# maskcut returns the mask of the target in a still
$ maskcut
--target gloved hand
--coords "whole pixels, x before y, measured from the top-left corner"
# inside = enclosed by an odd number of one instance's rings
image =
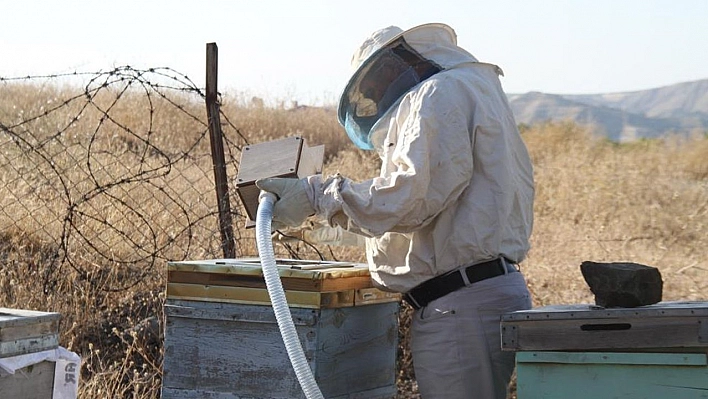
[[[309,186],[306,179],[288,178],[267,178],[257,180],[255,183],[258,188],[275,194],[278,198],[273,207],[273,212],[272,229],[276,230],[284,228],[285,226],[296,227],[300,226],[308,217],[315,214],[315,211],[308,195]]]
[[[282,243],[294,243],[300,241],[305,241],[312,244],[321,244],[322,242],[318,239],[320,235],[319,230],[332,229],[332,228],[312,221],[308,221],[303,226],[292,228],[277,229],[279,230],[273,234],[273,240]]]
[[[304,241],[313,244],[319,244],[339,246],[352,246],[365,247],[366,243],[364,237],[346,230],[340,227],[331,227],[324,224],[308,222],[303,228],[285,230],[277,232],[272,238],[276,241],[286,243],[290,243],[298,241]]]

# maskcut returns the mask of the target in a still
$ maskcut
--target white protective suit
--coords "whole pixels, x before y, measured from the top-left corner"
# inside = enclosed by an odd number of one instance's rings
[[[403,34],[404,39],[422,55],[446,69],[412,88],[375,128],[371,138],[384,163],[379,177],[357,183],[340,176],[333,176],[322,182],[312,177],[314,207],[318,214],[327,218],[332,225],[340,225],[347,230],[368,236],[366,253],[373,280],[385,289],[404,293],[428,279],[459,267],[503,256],[517,263],[523,261],[529,249],[529,238],[532,229],[534,188],[531,161],[520,136],[498,77],[501,71],[497,66],[478,62],[471,54],[457,46],[454,32],[443,24],[432,24],[423,29],[412,29]],[[357,64],[368,54],[360,49],[353,62]]]
[[[432,278],[465,266],[503,257],[515,263],[523,261],[527,254],[532,227],[534,190],[532,166],[499,80],[500,70],[497,66],[478,62],[472,55],[457,46],[454,31],[445,25],[431,23],[402,32],[398,28],[379,31],[354,55],[355,68],[398,30],[407,43],[423,57],[443,68],[408,91],[373,126],[369,139],[383,161],[380,176],[358,183],[337,174],[324,180],[319,176],[309,176],[309,199],[317,215],[326,219],[330,224],[366,236],[366,253],[373,281],[383,289],[404,293]],[[514,366],[514,353],[501,351],[500,314],[531,307],[530,295],[522,273],[507,273],[477,282],[433,300],[415,312],[411,327],[411,347],[416,378],[421,395],[424,399],[487,398],[505,399]]]

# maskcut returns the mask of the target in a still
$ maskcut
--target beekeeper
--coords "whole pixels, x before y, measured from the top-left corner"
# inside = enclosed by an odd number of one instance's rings
[[[393,26],[374,32],[355,53],[351,62],[355,70],[342,95],[337,117],[354,143],[361,149],[377,151],[382,159],[381,175],[358,183],[338,174],[324,179],[320,174],[302,179],[262,179],[255,184],[261,189],[275,193],[279,198],[274,207],[274,227],[301,226],[311,215],[326,221],[329,231],[319,232],[324,241],[338,241],[353,233],[365,237],[367,258],[374,283],[383,289],[403,293],[405,301],[415,309],[411,330],[411,347],[415,375],[422,398],[505,398],[514,367],[514,352],[501,352],[500,314],[531,308],[530,292],[517,265],[526,258],[532,228],[534,191],[532,166],[499,80],[500,67],[481,62],[457,44],[455,31],[445,24],[424,24],[405,31]]]

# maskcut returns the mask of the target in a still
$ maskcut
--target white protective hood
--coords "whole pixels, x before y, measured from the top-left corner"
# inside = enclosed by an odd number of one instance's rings
[[[415,50],[445,68],[406,93],[375,127],[382,167],[379,177],[359,182],[337,175],[324,180],[318,177],[309,178],[316,212],[333,226],[339,225],[351,232],[367,236],[367,256],[373,280],[385,289],[403,293],[433,277],[459,267],[503,256],[515,262],[521,262],[527,255],[533,220],[533,200],[534,194],[532,166],[499,80],[500,69],[494,65],[479,63],[471,54],[457,46],[454,32],[444,24],[429,24],[400,33]],[[359,51],[354,60],[368,57],[365,51]]]
[[[378,30],[368,37],[354,53],[351,62],[353,73],[340,98],[338,109],[338,119],[353,142],[362,149],[374,149],[371,140],[372,123],[381,118],[389,107],[393,108],[391,101],[441,69],[450,69],[462,64],[477,62],[476,58],[465,50],[457,46],[457,39],[454,30],[445,24],[432,23],[417,26],[406,31],[394,26]],[[398,59],[393,53],[402,55],[408,45],[416,55],[425,59],[436,72],[427,69],[427,72],[418,71],[422,76],[418,76],[411,70],[404,73],[405,69],[395,69],[407,76],[399,75],[399,79],[388,87],[384,99],[375,97],[371,99],[366,98],[364,92],[371,83],[362,83],[372,78],[366,76],[372,68],[376,68],[387,60]],[[365,85],[362,91],[361,84]],[[402,39],[405,44],[401,44]]]

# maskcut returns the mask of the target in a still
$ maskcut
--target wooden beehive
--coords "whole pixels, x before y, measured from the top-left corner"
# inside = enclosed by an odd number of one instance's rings
[[[0,358],[9,357],[24,354],[37,352],[57,348],[59,339],[59,323],[61,317],[59,313],[12,309],[8,308],[0,308]]]
[[[591,305],[570,305],[550,306],[504,314],[501,321],[502,349],[516,351],[517,394],[519,398],[633,398],[638,399],[661,398],[703,398],[708,390],[708,302],[661,302],[653,305],[631,308],[602,308]]]
[[[537,350],[587,351],[616,350],[637,350],[648,351],[653,349],[706,352],[708,348],[708,302],[661,302],[657,304],[633,308],[601,308],[591,305],[563,305],[542,307],[530,310],[513,312],[502,316],[502,349],[518,351]]]
[[[271,177],[302,178],[322,172],[324,153],[324,145],[308,147],[303,137],[289,137],[283,139],[262,143],[250,145],[243,148],[236,181],[237,192],[246,211],[248,218],[247,227],[252,227],[255,222],[258,205],[258,198],[260,191],[254,183],[259,179]]]
[[[24,355],[58,348],[60,313],[44,312],[4,308],[0,308],[0,359],[6,359]],[[0,370],[0,398],[51,399],[54,380],[55,362],[44,361],[16,370],[14,374],[9,374]]]
[[[632,352],[543,352],[530,351],[517,353],[517,396],[521,399],[535,398],[552,399],[565,399],[569,398],[586,399],[611,398],[636,399],[693,399],[706,398],[708,390],[708,362],[705,353],[654,353]]]
[[[246,397],[251,398],[305,398],[291,365],[276,322],[258,258],[171,262],[168,266],[164,370],[162,398]],[[396,354],[398,343],[398,316],[400,296],[373,288],[367,265],[344,262],[326,262],[278,259],[277,264],[295,326],[309,364],[324,396],[328,398],[393,398],[396,392],[395,379]]]

